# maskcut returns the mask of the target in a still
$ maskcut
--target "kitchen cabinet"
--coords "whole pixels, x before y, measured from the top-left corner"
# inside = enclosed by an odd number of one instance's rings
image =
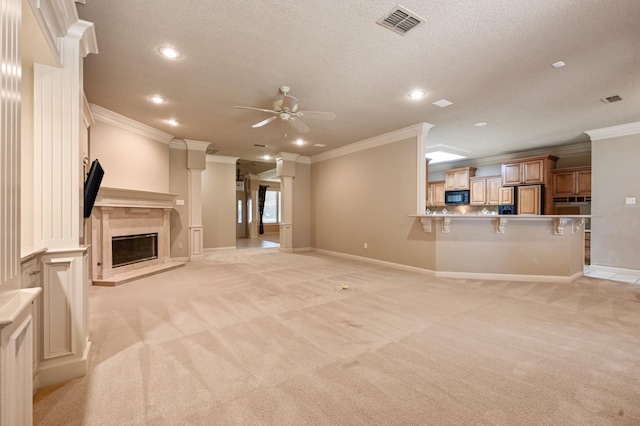
[[[576,168],[558,169],[552,171],[552,190],[554,198],[561,197],[590,196],[591,194],[591,167],[574,167]]]
[[[527,159],[516,160],[512,162],[502,164],[502,172],[503,186],[530,184],[544,184],[550,181],[550,171],[554,168],[557,161],[557,157],[549,155],[548,156],[527,158]]]
[[[540,185],[531,185],[527,186],[517,186],[517,214],[541,215],[542,189]]]
[[[513,205],[515,204],[514,195],[514,189],[513,185],[508,187],[501,187],[499,191],[499,205]]]
[[[427,205],[432,207],[445,206],[445,199],[444,195],[445,187],[445,181],[435,181],[429,183],[428,188],[428,200]]]
[[[470,205],[498,205],[500,202],[500,189],[502,186],[502,176],[488,176],[486,177],[472,177],[469,179],[470,183]]]
[[[476,167],[464,167],[462,168],[450,169],[445,172],[445,190],[449,191],[452,190],[470,190],[470,183],[469,178],[475,176]]]

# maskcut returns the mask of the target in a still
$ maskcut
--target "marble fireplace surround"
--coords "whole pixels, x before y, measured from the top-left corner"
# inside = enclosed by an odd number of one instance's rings
[[[100,187],[92,213],[92,255],[93,285],[118,285],[132,280],[178,267],[183,266],[185,262],[173,262],[170,257],[170,217],[176,194],[142,191],[104,187]],[[130,235],[144,234],[147,233],[158,233],[158,258],[115,268],[112,267],[112,237]]]

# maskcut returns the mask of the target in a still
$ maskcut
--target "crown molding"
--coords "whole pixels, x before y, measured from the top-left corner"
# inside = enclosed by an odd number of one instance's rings
[[[187,149],[186,142],[184,141],[185,140],[173,138],[169,143],[169,147],[170,149],[174,149],[186,151]]]
[[[420,137],[428,131],[434,125],[427,123],[422,123],[411,126],[377,136],[361,141],[315,155],[310,158],[312,164],[334,158],[392,143],[411,138]]]
[[[229,164],[236,164],[239,157],[233,157],[217,155],[208,154],[207,156],[206,154],[206,160],[207,162],[211,162]]]
[[[640,134],[640,122],[634,122],[626,124],[613,126],[599,129],[590,130],[583,132],[590,136],[592,141],[612,138],[617,137],[626,136],[636,134]]]
[[[206,152],[211,142],[185,139],[186,146],[188,150],[193,151],[199,151]]]
[[[83,58],[87,56],[89,53],[98,54],[98,49],[94,23],[82,20],[79,20],[71,25],[68,31],[68,35],[78,38],[80,41],[80,52]]]
[[[299,154],[283,152],[277,153],[279,154],[274,155],[274,159],[277,161],[283,160],[284,161],[292,161],[296,162],[297,160],[300,156]]]
[[[304,164],[311,164],[311,158],[307,156],[300,155],[296,160],[297,163]]]
[[[161,131],[114,112],[94,104],[90,104],[92,113],[96,121],[102,122],[128,131],[169,145],[171,141],[175,137],[172,135]]]

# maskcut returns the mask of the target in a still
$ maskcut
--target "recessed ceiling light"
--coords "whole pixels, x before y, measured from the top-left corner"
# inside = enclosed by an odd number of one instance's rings
[[[318,144],[315,144],[312,146],[317,147],[326,147],[326,144],[322,144],[316,143]]]
[[[475,127],[483,127],[487,125],[487,123],[485,122],[479,122],[474,124]]]
[[[417,100],[423,98],[426,94],[426,92],[422,90],[418,89],[416,89],[409,94],[409,98],[413,100]]]
[[[150,96],[149,99],[150,101],[156,104],[161,104],[166,102],[166,99],[161,96],[157,95],[152,95],[154,96]]]
[[[437,101],[432,103],[432,104],[440,107],[443,108],[453,104],[453,103],[445,99],[441,99]]]
[[[294,142],[295,144],[300,146],[305,144],[305,141],[302,139],[300,138],[298,139]]]
[[[554,63],[553,62],[552,67],[557,68],[561,68],[567,65],[562,61],[558,61]]]
[[[262,158],[265,160],[270,160],[271,158],[271,156],[269,155],[264,155]]]
[[[443,151],[433,151],[435,152],[430,152],[425,155],[427,159],[432,160],[428,163],[431,164],[460,159],[467,158],[464,156]]]
[[[181,56],[181,53],[177,50],[173,48],[166,46],[165,46],[158,49],[159,53],[165,57],[171,59],[175,59]]]
[[[168,118],[167,123],[173,126],[178,126],[180,124],[179,121],[178,121],[174,119],[169,119]]]

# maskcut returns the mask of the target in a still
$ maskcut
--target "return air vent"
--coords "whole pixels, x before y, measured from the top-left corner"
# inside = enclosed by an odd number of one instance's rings
[[[410,30],[414,28],[419,24],[424,21],[421,17],[403,7],[398,5],[387,14],[378,20],[377,23],[393,31],[402,35],[406,34]]]
[[[624,100],[622,99],[624,98],[620,95],[614,95],[600,99],[607,104],[616,102]]]

